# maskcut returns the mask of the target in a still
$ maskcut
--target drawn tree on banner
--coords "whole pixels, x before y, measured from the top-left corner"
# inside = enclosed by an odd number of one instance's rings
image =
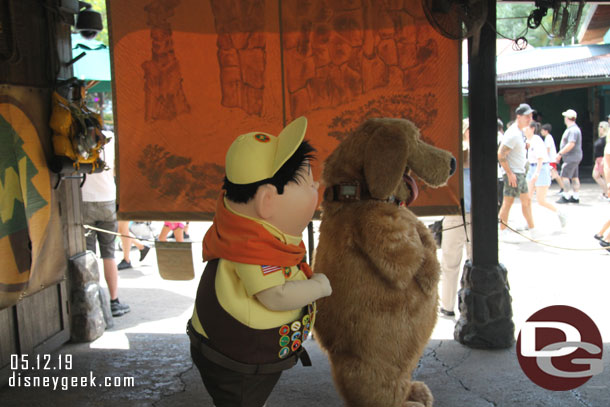
[[[253,0],[237,2],[222,0],[210,0],[215,20],[215,27],[217,34],[218,60],[220,67],[220,81],[222,93],[221,104],[226,107],[238,107],[250,114],[261,115],[263,107],[264,81],[264,76],[266,65],[266,38],[264,32],[264,0]]]
[[[183,80],[179,63],[174,50],[171,25],[168,20],[173,16],[175,8],[180,4],[180,0],[154,0],[146,6],[145,10],[148,14],[148,24],[151,28],[150,34],[152,55],[151,59],[142,63],[142,67],[145,73],[145,118],[152,121],[160,119],[171,120],[180,114],[190,112],[190,106],[187,100],[182,86]]]
[[[31,256],[29,246],[28,221],[34,213],[48,204],[34,186],[31,179],[38,174],[38,170],[22,148],[24,142],[7,121],[0,114],[0,143],[3,147],[0,152],[0,238],[9,237],[17,265],[20,273],[28,271],[31,265]]]

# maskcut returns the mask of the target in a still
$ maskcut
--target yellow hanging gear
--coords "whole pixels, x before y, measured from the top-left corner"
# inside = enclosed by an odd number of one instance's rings
[[[53,131],[52,141],[54,150],[56,156],[69,158],[76,172],[84,172],[79,168],[83,164],[90,164],[92,169],[85,171],[92,173],[105,167],[105,163],[101,157],[101,153],[105,144],[111,140],[105,137],[101,131],[103,121],[100,115],[91,111],[86,107],[84,95],[85,90],[80,81],[76,81],[72,90],[76,95],[71,102],[54,90],[52,97],[52,110],[50,125]]]

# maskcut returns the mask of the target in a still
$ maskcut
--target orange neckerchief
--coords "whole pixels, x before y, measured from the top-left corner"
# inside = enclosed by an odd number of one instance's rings
[[[224,202],[224,191],[217,201],[215,217],[212,225],[206,234],[203,241],[203,260],[207,261],[218,258],[222,258],[232,261],[248,264],[270,265],[284,267],[289,267],[298,264],[300,269],[309,277],[311,277],[311,271],[305,263],[300,264],[304,257],[306,252],[303,241],[299,245],[285,244],[275,237],[259,223],[233,213],[226,208]]]

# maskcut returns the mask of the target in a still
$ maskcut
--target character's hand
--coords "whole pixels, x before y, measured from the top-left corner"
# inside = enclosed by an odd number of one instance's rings
[[[320,298],[328,296],[330,296],[332,292],[332,288],[328,279],[325,274],[319,273],[314,273],[311,278],[310,280],[316,282],[320,284],[321,290],[321,296]]]

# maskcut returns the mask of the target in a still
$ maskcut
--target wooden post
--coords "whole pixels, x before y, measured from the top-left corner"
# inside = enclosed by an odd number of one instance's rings
[[[471,205],[473,258],[465,263],[459,296],[460,318],[455,328],[454,338],[469,347],[490,349],[510,347],[514,341],[511,300],[508,287],[506,269],[498,263],[497,201],[497,106],[496,69],[496,36],[495,32],[496,6],[495,0],[488,0],[487,22],[481,30],[478,52],[473,54],[473,38],[468,39],[469,57],[469,101],[472,201]]]
[[[106,327],[111,327],[112,319],[105,321],[103,311],[104,306],[110,307],[103,298],[103,294],[99,285],[99,273],[96,259],[94,253],[86,253],[86,242],[83,226],[83,205],[80,187],[81,180],[71,179],[65,179],[58,190],[63,227],[65,232],[65,241],[69,266],[67,291],[71,310],[70,314],[71,322],[70,337],[74,342],[92,341],[102,335]],[[73,76],[72,66],[65,64],[72,58],[70,28],[65,24],[58,24],[56,28],[57,44],[52,44],[57,48],[59,71],[59,78],[65,79]]]
[[[496,81],[496,40],[495,32],[486,25],[481,29],[479,50],[478,55],[472,55],[473,37],[468,39],[469,65],[469,103],[471,150],[471,172],[472,194],[473,262],[474,266],[483,265],[498,265],[498,238],[495,225],[497,217],[497,94]],[[493,14],[493,21],[495,27],[495,1],[488,13]]]

